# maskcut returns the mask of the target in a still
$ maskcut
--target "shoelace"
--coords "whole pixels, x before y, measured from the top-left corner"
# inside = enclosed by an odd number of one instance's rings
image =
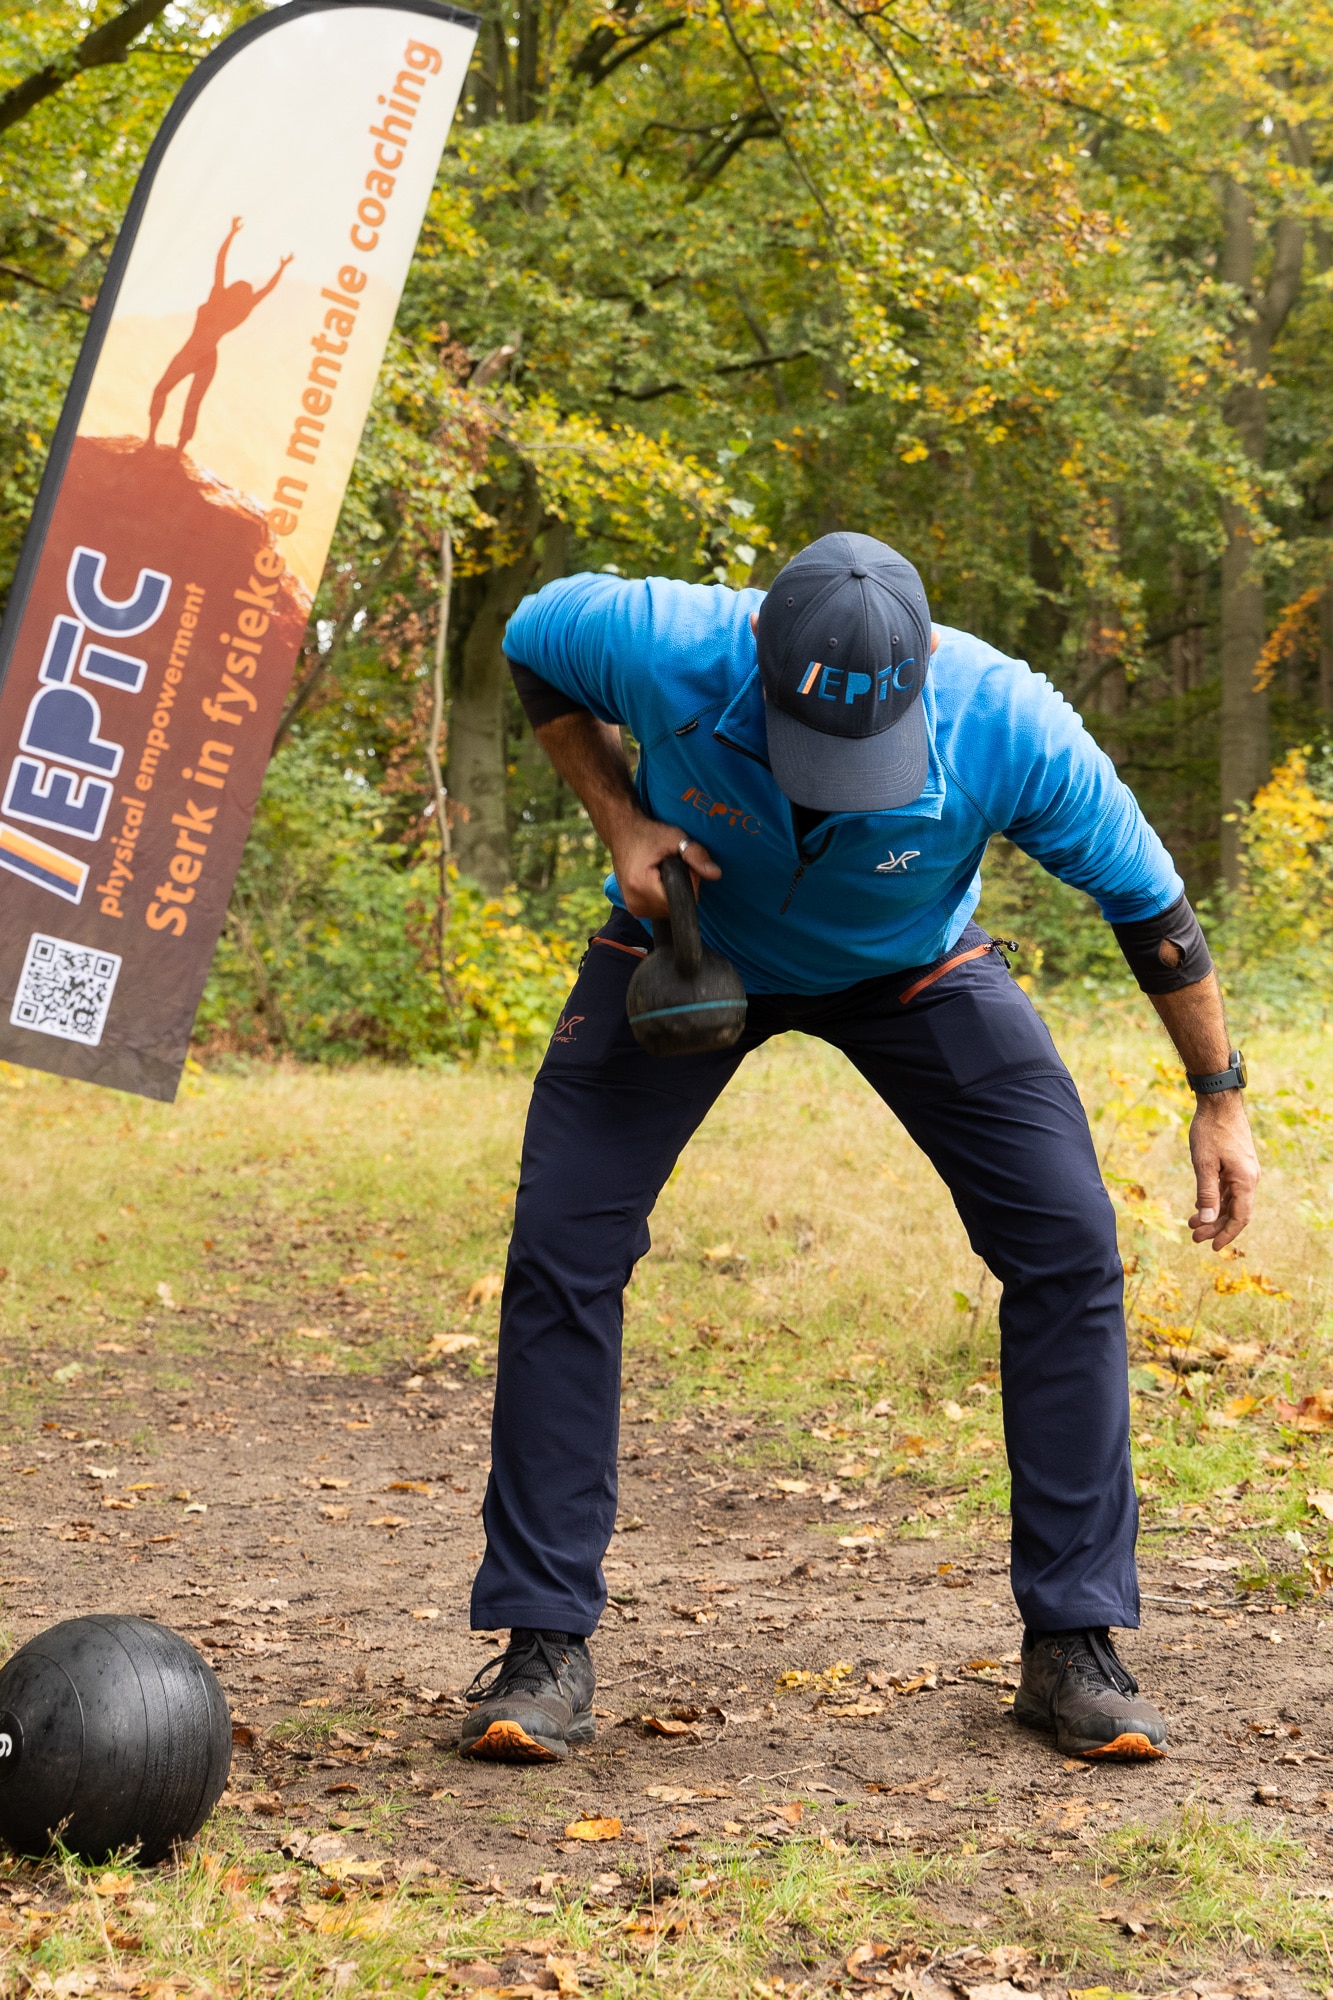
[[[1066,1671],[1097,1691],[1107,1686],[1126,1698],[1138,1693],[1138,1682],[1118,1658],[1108,1636],[1093,1628],[1060,1636],[1058,1643],[1066,1658]]]
[[[503,1654],[483,1665],[465,1692],[464,1699],[471,1703],[493,1698],[503,1698],[515,1692],[537,1693],[548,1677],[558,1684],[561,1670],[567,1655],[552,1644],[544,1632],[534,1629],[511,1634],[510,1643]]]

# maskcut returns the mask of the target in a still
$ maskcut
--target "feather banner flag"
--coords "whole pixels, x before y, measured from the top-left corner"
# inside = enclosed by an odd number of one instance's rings
[[[156,1098],[174,1098],[197,1009],[401,293],[475,41],[477,17],[431,0],[290,0],[229,36],[186,82],[154,142],[128,211],[70,388],[16,576],[0,647],[0,1058]]]

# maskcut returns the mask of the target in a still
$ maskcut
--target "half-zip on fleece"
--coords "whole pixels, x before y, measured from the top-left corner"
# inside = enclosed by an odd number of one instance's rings
[[[763,695],[749,621],[764,593],[654,579],[583,575],[557,581],[521,603],[505,632],[505,652],[604,720],[629,727],[641,747],[635,784],[646,812],[702,841],[723,870],[721,881],[702,884],[699,913],[704,943],[730,957],[750,993],[828,994],[880,974],[927,964],[948,954],[980,898],[980,863],[992,834],[1004,833],[1056,875],[1095,898],[1108,921],[1127,922],[1157,915],[1184,891],[1168,853],[1080,719],[1044,677],[968,634],[943,628],[922,696],[931,753],[926,786],[911,804],[875,814],[832,813],[802,841],[768,764]],[[617,883],[610,876],[606,893],[623,906]]]

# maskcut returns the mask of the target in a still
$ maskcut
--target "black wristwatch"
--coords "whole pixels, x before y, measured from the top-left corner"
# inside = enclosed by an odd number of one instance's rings
[[[1186,1080],[1192,1090],[1199,1095],[1211,1095],[1234,1089],[1243,1090],[1247,1084],[1247,1074],[1242,1052],[1232,1049],[1227,1068],[1221,1072],[1197,1075],[1186,1072]]]

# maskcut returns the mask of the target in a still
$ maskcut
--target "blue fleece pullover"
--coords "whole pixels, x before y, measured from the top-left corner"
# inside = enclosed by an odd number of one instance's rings
[[[1165,848],[1076,713],[1044,677],[969,634],[943,627],[923,694],[930,744],[929,778],[912,804],[876,813],[830,815],[798,843],[791,808],[768,766],[763,698],[749,618],[764,600],[760,591],[586,574],[554,582],[521,603],[505,632],[505,653],[603,719],[629,727],[641,749],[635,784],[645,811],[702,841],[723,871],[720,881],[703,883],[699,909],[704,942],[733,961],[748,991],[821,995],[882,974],[931,963],[948,952],[978,905],[982,856],[993,833],[1005,834],[1060,879],[1094,896],[1108,922],[1140,921],[1169,907],[1184,890]],[[606,893],[623,902],[613,876]]]

